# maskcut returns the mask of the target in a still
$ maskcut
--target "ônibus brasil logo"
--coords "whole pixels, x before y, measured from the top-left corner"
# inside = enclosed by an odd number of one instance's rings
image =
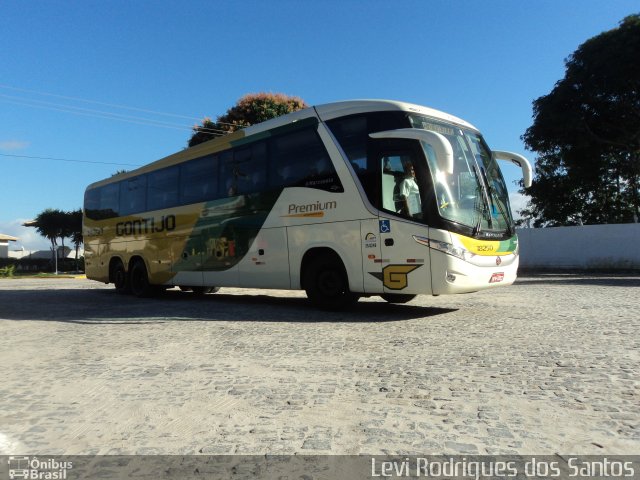
[[[62,461],[56,460],[52,458],[40,459],[36,457],[20,456],[9,456],[8,460],[9,470],[9,476],[10,480],[19,479],[44,480],[63,480],[67,479],[67,471],[73,468],[72,462]]]

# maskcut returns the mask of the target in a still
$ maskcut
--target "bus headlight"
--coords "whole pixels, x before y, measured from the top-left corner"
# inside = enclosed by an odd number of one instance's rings
[[[449,255],[451,255],[464,261],[468,261],[472,254],[467,250],[463,248],[453,246],[453,245],[445,242],[432,240],[431,239],[430,244],[431,248],[433,248]]]

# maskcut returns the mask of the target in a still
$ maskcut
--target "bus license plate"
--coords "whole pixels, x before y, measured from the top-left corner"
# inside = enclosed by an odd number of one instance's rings
[[[494,273],[491,277],[489,283],[496,283],[500,282],[504,280],[504,273],[502,272],[498,272],[500,273]]]

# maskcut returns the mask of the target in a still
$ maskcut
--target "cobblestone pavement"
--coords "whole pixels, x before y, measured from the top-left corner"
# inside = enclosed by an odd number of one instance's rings
[[[363,300],[347,314],[312,311],[301,292],[229,289],[201,298],[175,290],[160,298],[143,300],[117,295],[111,287],[82,279],[30,279],[0,280],[0,453],[27,454],[406,454],[638,454],[640,445],[640,277],[550,275],[520,278],[514,286],[476,294],[419,298],[406,305],[390,305],[375,297]]]

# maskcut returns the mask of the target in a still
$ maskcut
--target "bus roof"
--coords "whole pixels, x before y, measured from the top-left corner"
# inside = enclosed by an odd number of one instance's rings
[[[340,117],[362,113],[382,111],[408,111],[453,123],[465,128],[469,128],[478,131],[475,127],[462,119],[441,111],[418,105],[399,101],[375,99],[361,99],[336,102],[314,106],[262,122],[200,144],[173,154],[131,171],[125,172],[91,184],[87,189],[131,177],[160,168],[180,163],[183,161],[230,148],[234,142],[246,137],[264,132],[308,118],[318,116],[322,122]]]
[[[361,99],[335,102],[319,105],[285,115],[248,127],[243,130],[247,136],[258,133],[317,114],[322,121],[327,121],[339,117],[362,113],[381,111],[408,111],[457,124],[465,128],[469,128],[477,131],[476,127],[457,117],[441,111],[418,105],[399,101],[375,99]]]
[[[330,120],[337,117],[350,115],[358,113],[362,113],[378,111],[408,111],[454,123],[466,128],[477,130],[473,125],[457,117],[435,109],[414,104],[404,102],[389,100],[354,100],[330,103],[315,107],[322,121]]]

